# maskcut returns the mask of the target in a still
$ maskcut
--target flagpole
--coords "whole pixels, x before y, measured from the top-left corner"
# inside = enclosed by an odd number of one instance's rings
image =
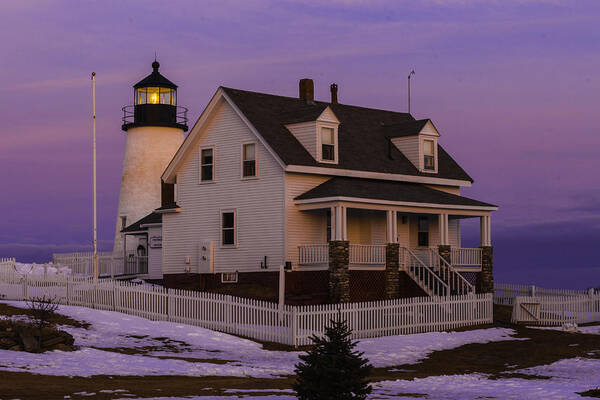
[[[97,246],[97,205],[96,182],[96,123],[95,100],[95,72],[92,72],[91,76],[92,84],[92,139],[93,161],[93,272],[94,280],[97,280],[99,276],[98,253]]]
[[[409,73],[408,78],[408,114],[410,114],[411,110],[411,103],[410,105],[411,99],[410,87],[411,81],[411,76],[414,75],[415,75],[415,71],[413,70]]]

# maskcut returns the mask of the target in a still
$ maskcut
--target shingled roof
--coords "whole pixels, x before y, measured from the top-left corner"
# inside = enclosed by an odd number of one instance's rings
[[[286,165],[308,166],[431,177],[460,180],[473,182],[473,180],[443,148],[438,145],[438,173],[422,173],[390,142],[390,138],[404,135],[408,132],[414,132],[419,126],[423,126],[428,120],[415,121],[411,114],[339,104],[335,104],[317,101],[309,102],[301,99],[247,91],[237,89],[222,87],[227,96],[231,99]],[[315,120],[329,106],[341,123],[338,129],[339,161],[337,165],[317,162],[285,126],[294,123]]]
[[[421,184],[393,181],[389,181],[341,177],[335,177],[306,192],[295,198],[295,200],[303,200],[336,197],[345,197],[415,203],[424,203],[444,205],[471,206],[482,207],[497,207],[495,205],[430,188]]]
[[[121,230],[122,233],[135,232],[148,229],[146,227],[142,227],[142,225],[149,224],[153,224],[162,223],[162,214],[153,212],[137,221],[132,224]]]

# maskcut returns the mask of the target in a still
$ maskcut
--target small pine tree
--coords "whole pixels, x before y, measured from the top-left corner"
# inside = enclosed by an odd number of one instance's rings
[[[372,389],[367,380],[372,368],[367,359],[362,357],[364,353],[354,351],[357,342],[350,340],[351,331],[338,313],[337,321],[331,320],[323,338],[314,335],[310,338],[316,346],[305,354],[299,356],[301,362],[295,365],[295,371],[298,376],[293,387],[299,400],[361,400],[366,398]]]

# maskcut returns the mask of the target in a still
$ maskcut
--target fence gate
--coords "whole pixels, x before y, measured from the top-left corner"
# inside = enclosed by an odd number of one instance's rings
[[[527,299],[523,299],[519,297],[516,297],[513,305],[512,318],[512,322],[516,323],[521,322],[540,322],[540,317],[541,305],[539,301],[532,300],[531,298]]]

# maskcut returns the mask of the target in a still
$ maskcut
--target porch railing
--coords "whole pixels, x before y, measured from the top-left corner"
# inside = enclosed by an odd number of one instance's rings
[[[349,264],[376,265],[385,265],[386,259],[386,245],[372,245],[350,244],[349,247]],[[329,260],[329,244],[315,244],[313,245],[303,245],[299,246],[299,265],[315,265],[328,264]]]
[[[450,290],[449,294],[456,295],[463,295],[475,292],[474,286],[469,283],[459,272],[442,257],[439,254],[438,249],[429,249],[431,264],[429,264],[444,282],[448,284]]]
[[[451,248],[451,264],[454,266],[475,266],[480,267],[482,262],[482,253],[481,248]]]
[[[446,296],[451,294],[449,286],[440,277],[436,272],[425,263],[412,251],[406,247],[400,247],[400,261],[401,267],[425,292],[431,296]]]
[[[386,245],[371,245],[349,244],[349,263],[352,264],[379,265],[385,265],[386,261]]]
[[[312,245],[299,245],[299,259],[298,263],[301,265],[311,265],[328,264],[329,260],[329,244],[314,244]]]
[[[125,268],[125,275],[147,274],[148,270],[148,256],[129,256],[126,263]]]

